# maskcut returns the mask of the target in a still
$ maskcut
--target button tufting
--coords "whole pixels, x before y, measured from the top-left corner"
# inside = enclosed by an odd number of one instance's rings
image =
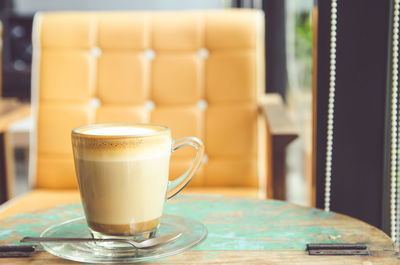
[[[151,100],[147,100],[144,105],[146,109],[150,111],[154,110],[155,106],[155,103]]]
[[[205,48],[202,48],[198,50],[198,56],[201,58],[205,59],[209,57],[209,50]]]
[[[204,154],[202,160],[202,164],[206,164],[209,160],[209,158],[207,154]]]
[[[89,101],[91,102],[89,103],[92,108],[99,108],[101,105],[101,100],[98,98],[93,98]]]
[[[208,108],[208,104],[206,100],[202,99],[203,100],[199,100],[196,105],[198,106],[196,107],[200,110],[206,110]]]
[[[94,47],[90,50],[90,54],[96,58],[101,56],[102,52],[102,50],[98,47]]]
[[[148,49],[144,51],[144,55],[146,59],[147,58],[149,60],[154,60],[154,59],[156,55],[155,51],[151,49]]]

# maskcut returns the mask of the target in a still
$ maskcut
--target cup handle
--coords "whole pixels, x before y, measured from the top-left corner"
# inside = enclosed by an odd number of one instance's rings
[[[168,189],[167,194],[167,200],[173,197],[181,191],[190,181],[197,171],[201,164],[202,159],[204,152],[204,146],[201,140],[195,137],[184,137],[176,140],[173,140],[172,145],[172,152],[173,152],[182,147],[188,145],[193,146],[196,150],[196,154],[195,158],[193,162],[187,171],[178,178],[173,181],[169,181]]]

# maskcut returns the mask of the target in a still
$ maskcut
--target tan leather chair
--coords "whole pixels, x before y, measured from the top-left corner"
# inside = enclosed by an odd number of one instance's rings
[[[166,124],[172,129],[173,137],[194,136],[201,138],[205,142],[207,156],[202,167],[191,183],[190,188],[203,192],[212,192],[212,188],[225,188],[222,192],[233,194],[265,195],[267,172],[272,172],[265,163],[271,154],[267,152],[265,116],[260,114],[259,103],[264,101],[264,16],[262,12],[251,10],[224,10],[219,11],[151,12],[76,12],[42,13],[35,16],[33,29],[32,108],[37,127],[32,138],[30,176],[34,190],[26,195],[10,201],[3,208],[3,216],[8,215],[31,208],[42,208],[65,202],[79,201],[71,148],[70,133],[73,128],[92,123],[127,122],[148,122]],[[186,170],[194,155],[188,150],[173,154],[171,167],[172,175],[176,176]]]

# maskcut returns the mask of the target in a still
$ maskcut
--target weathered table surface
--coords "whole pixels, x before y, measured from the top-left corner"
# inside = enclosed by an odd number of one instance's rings
[[[169,201],[165,207],[165,213],[190,217],[199,220],[207,226],[209,234],[206,240],[194,248],[183,253],[155,261],[150,264],[214,264],[218,263],[229,264],[361,264],[365,265],[378,264],[400,264],[400,259],[395,244],[382,231],[365,223],[343,215],[323,211],[311,208],[300,207],[280,201],[269,200],[265,201],[245,198],[232,198],[215,195],[182,195]],[[10,217],[0,221],[0,244],[17,244],[22,236],[37,236],[47,227],[82,215],[82,209],[80,204],[71,204]],[[366,243],[371,252],[371,256],[308,256],[305,249],[307,243]],[[6,258],[0,259],[0,263],[9,264],[72,264],[74,262],[55,257],[45,251],[35,253],[31,258]]]

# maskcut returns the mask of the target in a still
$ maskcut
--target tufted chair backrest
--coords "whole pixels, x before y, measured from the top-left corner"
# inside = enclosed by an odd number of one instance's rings
[[[201,138],[205,142],[207,159],[193,181],[192,186],[237,186],[256,187],[260,176],[258,168],[263,161],[259,161],[257,126],[258,116],[257,99],[264,89],[264,17],[262,12],[249,10],[225,10],[221,11],[149,12],[71,12],[39,13],[35,16],[33,32],[32,100],[33,112],[36,118],[36,128],[33,139],[30,173],[36,188],[76,188],[77,184],[74,169],[70,136],[72,128],[93,123],[128,122],[156,123],[165,124],[171,128],[173,137],[194,136]],[[173,154],[171,169],[173,175],[178,175],[188,168],[194,155],[188,150]]]

